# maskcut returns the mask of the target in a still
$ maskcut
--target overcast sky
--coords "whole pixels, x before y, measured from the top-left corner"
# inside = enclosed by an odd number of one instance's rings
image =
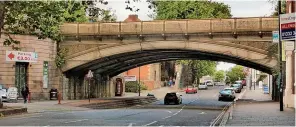
[[[214,1],[222,2],[229,5],[231,9],[231,13],[233,17],[253,17],[268,16],[272,13],[274,9],[272,3],[268,2],[268,0],[211,0]],[[105,7],[108,8],[112,8],[115,12],[118,21],[122,21],[127,18],[129,14],[137,14],[141,20],[151,20],[148,16],[149,13],[150,15],[150,11],[148,7],[148,2],[147,4],[146,0],[141,0],[140,2],[134,3],[133,3],[136,7],[140,8],[140,11],[135,13],[127,10],[125,10],[126,4],[125,5],[125,0],[108,0],[109,4]],[[232,67],[234,66],[234,64],[226,63],[220,63],[217,67],[218,70],[227,70]]]

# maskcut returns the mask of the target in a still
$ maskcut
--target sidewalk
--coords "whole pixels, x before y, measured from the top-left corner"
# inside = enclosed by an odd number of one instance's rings
[[[272,98],[270,94],[264,94],[262,89],[260,88],[258,87],[260,86],[256,86],[254,91],[254,87],[252,87],[250,91],[249,87],[245,87],[243,88],[247,90],[246,91],[244,95],[242,97],[243,100],[249,100],[251,99],[257,101],[268,101],[272,100]]]
[[[149,91],[148,90],[142,91],[141,92],[141,96],[147,96],[148,93],[153,94],[157,99],[161,99],[165,97],[164,96],[167,94],[165,93],[174,92],[178,92],[179,90],[174,87],[163,87]],[[138,96],[138,93],[125,93],[125,97],[129,97]]]
[[[89,110],[88,108],[84,108],[72,106],[64,105],[64,103],[68,103],[76,101],[79,101],[77,100],[62,100],[61,103],[63,104],[58,104],[58,101],[38,101],[30,103],[25,104],[21,101],[17,103],[4,103],[5,106],[14,107],[23,107],[27,108],[28,113],[37,113],[41,112],[56,111],[74,111]]]
[[[242,96],[242,100],[254,100],[249,102],[248,101],[244,102],[245,101],[237,101],[233,109],[232,113],[232,117],[227,121],[226,126],[295,126],[295,110],[290,108],[284,108],[284,111],[279,111],[279,102],[272,102],[269,94],[264,94],[262,90],[257,87],[255,89],[249,90],[249,87],[245,87],[246,91],[244,95]],[[253,101],[260,101],[260,103],[253,103]]]

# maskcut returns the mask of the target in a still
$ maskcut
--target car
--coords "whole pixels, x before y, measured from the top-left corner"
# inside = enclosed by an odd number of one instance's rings
[[[205,82],[207,86],[213,86],[215,85],[211,82],[213,81],[207,81]]]
[[[219,92],[219,96],[218,101],[223,101],[228,100],[233,101],[235,98],[235,94],[232,88],[226,88],[224,89]]]
[[[179,95],[181,94],[174,92],[170,92],[172,93],[167,93],[164,99],[164,104],[167,105],[172,103],[175,104],[182,104],[182,95]]]
[[[208,88],[206,83],[200,83],[200,85],[198,87],[199,90],[205,89],[209,89]]]
[[[194,93],[194,94],[197,93],[197,89],[193,86],[188,86],[185,91],[187,93],[185,94]]]
[[[8,100],[7,93],[7,89],[3,88],[1,89],[0,90],[0,97],[2,101],[3,102],[7,102]]]
[[[246,79],[242,80],[242,85],[243,87],[246,86]]]
[[[232,84],[230,87],[234,89],[235,93],[240,93],[242,88],[240,87],[243,85],[239,84]]]
[[[240,88],[241,87],[242,90],[243,88],[242,81],[235,81],[234,85],[235,84],[241,84]]]

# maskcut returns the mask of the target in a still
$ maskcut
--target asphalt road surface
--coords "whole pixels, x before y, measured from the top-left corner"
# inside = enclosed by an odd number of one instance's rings
[[[19,115],[0,118],[0,126],[209,126],[214,119],[222,112],[218,110],[200,110],[184,109],[188,105],[200,105],[204,106],[219,105],[224,105],[228,102],[218,102],[218,91],[224,87],[215,87],[207,90],[199,91],[199,94],[183,94],[183,101],[184,105],[177,109],[121,109],[97,110],[77,111],[66,112],[68,111],[60,112],[49,112]],[[164,101],[160,101],[156,103],[156,105],[160,105]]]

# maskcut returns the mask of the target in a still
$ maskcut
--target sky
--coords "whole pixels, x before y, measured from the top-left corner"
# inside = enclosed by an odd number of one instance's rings
[[[274,9],[272,3],[271,3],[267,0],[211,0],[214,1],[221,2],[229,5],[231,9],[231,13],[233,17],[258,17],[267,16],[271,15]],[[152,20],[152,19],[148,17],[148,14],[152,14],[148,7],[148,3],[144,0],[140,0],[140,2],[134,3],[130,6],[135,6],[140,9],[139,12],[134,13],[127,10],[124,8],[126,7],[125,0],[108,0],[108,5],[104,6],[105,10],[106,9],[112,8],[113,9],[118,21],[122,21],[126,19],[127,18],[129,14],[137,14],[139,18],[143,21]],[[217,70],[227,70],[236,65],[230,63],[220,62],[217,67]]]

